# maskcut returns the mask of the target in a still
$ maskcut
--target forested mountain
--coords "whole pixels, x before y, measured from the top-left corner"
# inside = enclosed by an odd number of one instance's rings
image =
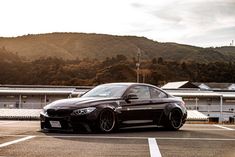
[[[17,84],[48,85],[95,85],[110,82],[136,82],[136,56],[139,49],[141,51],[140,74],[140,78],[141,82],[152,83],[150,84],[160,85],[170,81],[178,81],[187,80],[195,82],[235,82],[235,47],[203,48],[173,43],[160,43],[143,37],[125,36],[118,36],[91,34],[72,33],[51,33],[53,34],[31,35],[13,38],[0,38],[0,84]]]
[[[142,60],[162,57],[165,60],[183,62],[191,62],[191,61],[200,63],[219,62],[227,62],[231,61],[231,56],[233,60],[235,55],[234,48],[228,51],[224,48],[220,49],[221,48],[203,48],[192,46],[173,43],[162,43],[148,39],[144,37],[126,36],[118,36],[99,34],[71,33],[52,33],[48,34],[29,35],[11,38],[0,38],[0,48],[4,48],[6,50],[16,54],[21,58],[25,60],[35,60],[41,58],[54,57],[61,58],[65,60],[72,60],[76,58],[82,59],[86,58],[93,59],[104,60],[108,57],[110,58],[114,57],[118,55],[123,55],[130,59],[135,58],[137,53],[138,49],[141,51],[141,55]]]
[[[117,55],[116,57],[108,58],[103,61],[86,59],[81,60],[77,59],[73,60],[64,60],[56,58],[43,58],[29,62],[25,62],[4,60],[0,62],[0,84],[19,84],[42,85],[94,85],[111,82],[136,82],[136,64],[135,60],[128,60],[125,56]],[[146,60],[141,62],[140,69],[140,81],[157,85],[162,85],[171,81],[179,81],[188,80],[194,82],[235,82],[235,63],[216,62],[207,64],[190,62],[189,63],[172,61],[165,61],[161,58],[154,58],[151,60]]]
[[[16,54],[13,53],[6,50],[5,47],[1,47],[3,48],[0,47],[0,60],[2,62],[20,62],[21,61],[20,57]]]
[[[213,49],[221,53],[227,57],[229,57],[231,62],[235,62],[235,46],[225,46],[221,47],[217,47]]]

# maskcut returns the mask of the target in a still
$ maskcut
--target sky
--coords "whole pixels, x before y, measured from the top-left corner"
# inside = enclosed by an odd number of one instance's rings
[[[219,46],[228,46],[235,38],[235,0],[0,0],[0,37],[12,37],[30,34],[36,34],[56,32],[76,32],[119,35],[128,35],[143,36],[159,42],[173,42],[204,47]]]

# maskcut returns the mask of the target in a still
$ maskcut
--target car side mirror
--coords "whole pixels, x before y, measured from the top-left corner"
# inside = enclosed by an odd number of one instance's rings
[[[77,95],[78,98],[82,97],[85,93],[82,93],[80,94]]]
[[[138,99],[138,96],[135,94],[131,93],[127,95],[126,100],[127,101],[135,99]]]

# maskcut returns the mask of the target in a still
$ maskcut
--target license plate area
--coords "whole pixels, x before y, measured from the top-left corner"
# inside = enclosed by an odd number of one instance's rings
[[[52,128],[61,128],[61,125],[60,121],[49,121]]]

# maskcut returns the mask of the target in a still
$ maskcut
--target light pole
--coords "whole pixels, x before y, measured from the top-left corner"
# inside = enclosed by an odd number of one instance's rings
[[[138,47],[137,57],[137,61],[136,65],[137,71],[137,83],[139,83],[139,79],[140,67],[140,59],[141,53],[139,48]]]

